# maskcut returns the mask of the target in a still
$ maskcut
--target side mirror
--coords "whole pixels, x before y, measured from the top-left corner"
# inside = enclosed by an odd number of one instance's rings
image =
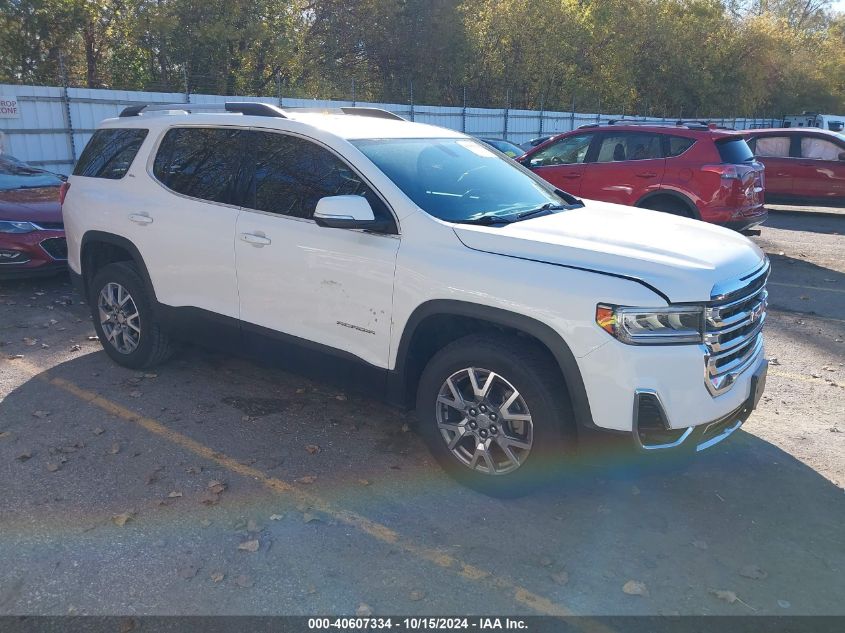
[[[313,218],[319,226],[333,228],[379,230],[384,229],[384,222],[376,220],[371,206],[364,197],[353,195],[340,195],[321,198],[317,204]]]

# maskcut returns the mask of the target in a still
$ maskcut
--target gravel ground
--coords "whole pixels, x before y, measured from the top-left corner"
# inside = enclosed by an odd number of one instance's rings
[[[774,212],[757,240],[773,260],[767,345],[772,364],[762,406],[732,439],[691,460],[674,458],[646,462],[617,446],[599,446],[550,489],[516,501],[493,500],[457,486],[434,465],[403,414],[374,401],[245,360],[193,348],[152,372],[132,372],[112,364],[94,339],[87,310],[63,278],[0,284],[0,541],[0,614],[351,614],[370,610],[377,614],[845,614],[845,498],[845,217]]]

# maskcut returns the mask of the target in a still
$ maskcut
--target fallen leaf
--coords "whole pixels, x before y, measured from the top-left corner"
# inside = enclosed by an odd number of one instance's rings
[[[647,596],[649,595],[648,589],[643,582],[634,580],[628,580],[623,586],[623,592],[628,595]]]
[[[243,588],[248,588],[253,587],[254,583],[250,577],[245,575],[239,575],[235,580],[235,584]]]
[[[560,585],[564,585],[568,584],[569,580],[569,576],[568,572],[563,570],[551,574],[551,577],[554,582]]]
[[[423,600],[426,596],[425,592],[421,590],[412,590],[409,594],[409,599],[413,601],[419,601]]]
[[[178,573],[180,577],[187,580],[195,577],[199,569],[198,567],[191,565],[179,569]]]
[[[179,498],[183,496],[183,493],[178,491],[173,491],[168,494],[168,498]]]
[[[366,617],[371,616],[373,612],[371,607],[367,604],[362,602],[359,605],[355,613],[357,617]]]
[[[37,344],[38,340],[34,338],[25,337],[24,336],[23,341],[27,346],[33,346]]]
[[[105,431],[103,428],[99,427],[98,427],[94,429],[93,432],[96,435],[100,435],[104,433]]]
[[[193,466],[186,468],[185,472],[189,474],[200,474],[202,471],[202,467],[196,466]]]
[[[37,410],[32,413],[32,416],[37,418],[42,419],[49,417],[50,413],[49,411]]]
[[[787,600],[779,599],[777,602],[778,606],[784,609],[787,609],[791,607],[791,603]]]
[[[358,482],[363,486],[370,486],[371,484],[371,482],[369,480],[365,479],[359,479]]]
[[[346,396],[342,394],[339,394],[335,396],[336,400],[341,401],[346,401],[347,399],[347,397]]]
[[[269,518],[274,521],[278,521],[282,519],[284,515],[282,514],[271,514]]]
[[[32,453],[30,450],[26,450],[17,455],[16,459],[22,462],[26,461],[32,457]]]
[[[226,489],[227,483],[216,480],[212,480],[207,484],[207,489],[214,494],[218,495]]]
[[[135,398],[139,398],[143,395],[141,391],[137,390],[134,390],[128,393],[129,396]]]
[[[225,577],[225,574],[221,572],[214,572],[210,574],[210,578],[212,582],[217,583],[221,582]]]
[[[50,472],[55,472],[59,470],[60,468],[58,464],[52,463],[48,463],[46,469]]]
[[[143,376],[144,378],[149,379],[154,379],[158,377],[159,376],[155,373],[145,373]]]
[[[134,511],[129,511],[119,514],[113,515],[111,519],[114,524],[120,527],[122,527],[128,522],[133,519],[135,515]]]
[[[406,423],[404,423],[401,428],[401,431],[405,433],[411,432],[410,431],[410,426]]]
[[[0,439],[4,439],[8,437],[11,437],[11,433],[7,431],[4,431],[0,432]]]
[[[738,597],[735,592],[727,590],[715,590],[711,589],[709,592],[719,599],[731,604],[738,602],[755,612],[757,610],[755,609]]]
[[[253,539],[246,541],[239,544],[237,549],[253,553],[258,551],[260,544],[258,539]]]
[[[79,351],[81,350],[81,346],[79,344],[75,344],[71,346],[70,351],[73,352]]]
[[[299,478],[295,480],[297,483],[304,484],[311,484],[315,482],[317,478],[316,476],[312,475],[308,475]]]
[[[121,449],[121,447],[119,443],[114,443],[109,450],[109,453],[113,455],[119,453]]]
[[[744,577],[752,579],[764,579],[768,576],[767,572],[766,572],[756,565],[750,564],[740,569],[739,574]]]
[[[707,550],[708,546],[706,542],[702,540],[694,540],[691,544],[696,548],[702,550]]]
[[[305,449],[308,453],[313,455],[318,453],[322,451],[319,445],[313,444],[306,444]]]

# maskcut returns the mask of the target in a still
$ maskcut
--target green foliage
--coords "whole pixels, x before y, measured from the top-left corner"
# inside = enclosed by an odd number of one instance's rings
[[[71,85],[128,89],[351,98],[353,82],[357,101],[407,101],[461,104],[466,92],[468,105],[561,109],[597,110],[670,116],[750,115],[804,110],[845,111],[845,16],[831,16],[827,0],[0,0],[0,82],[58,84],[64,75]]]

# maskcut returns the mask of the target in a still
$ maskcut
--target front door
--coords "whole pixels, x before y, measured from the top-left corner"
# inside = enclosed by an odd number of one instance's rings
[[[582,183],[585,170],[585,162],[591,142],[594,136],[593,132],[564,137],[534,153],[523,163],[541,177],[556,187],[573,195],[581,195]]]
[[[253,130],[249,144],[255,162],[247,201],[237,221],[235,248],[241,321],[247,334],[258,331],[271,337],[293,337],[300,342],[312,343],[327,351],[340,351],[380,368],[388,366],[395,261],[400,241],[395,231],[395,221],[383,200],[342,160],[332,151],[307,139],[283,133]],[[388,218],[394,229],[390,234],[319,227],[312,218],[319,198],[335,195],[362,195],[369,201],[377,218]]]
[[[627,205],[633,205],[649,192],[659,189],[665,170],[665,161],[661,135],[648,132],[607,132],[602,135],[595,161],[588,164],[582,186],[581,195],[586,198]]]

